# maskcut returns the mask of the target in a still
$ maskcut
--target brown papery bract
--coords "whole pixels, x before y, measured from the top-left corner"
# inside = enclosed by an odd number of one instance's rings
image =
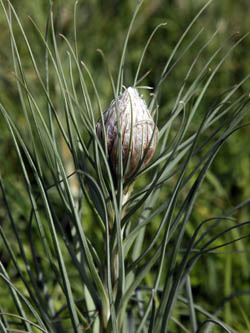
[[[144,169],[153,156],[155,151],[158,140],[158,130],[144,100],[135,88],[129,87],[116,99],[112,101],[109,107],[103,114],[104,120],[104,124],[109,162],[115,183],[117,179],[119,151],[118,150],[118,136],[117,111],[120,118],[122,153],[124,176],[125,181],[137,171]],[[97,135],[103,146],[105,141],[101,121],[99,120],[96,127]]]

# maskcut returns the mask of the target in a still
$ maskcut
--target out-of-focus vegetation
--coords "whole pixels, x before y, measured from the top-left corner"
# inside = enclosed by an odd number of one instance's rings
[[[211,312],[218,310],[219,316],[239,332],[250,332],[249,310],[250,306],[250,270],[249,265],[250,247],[245,239],[230,246],[208,254],[196,265],[191,275],[195,303],[199,304]],[[220,45],[228,49],[242,37],[249,29],[250,6],[248,0],[235,1],[231,0],[214,0],[188,33],[176,57],[175,61],[182,52],[186,52],[170,74],[164,84],[158,97],[160,107],[159,112],[159,129],[169,116],[187,72],[197,53],[217,30],[217,35],[206,49],[196,65],[192,75],[188,78],[187,85],[191,84],[202,69],[207,60]],[[101,56],[97,49],[102,50],[113,75],[117,73],[125,36],[135,5],[135,0],[120,1],[116,0],[79,0],[76,13],[78,48],[79,56],[90,69],[101,98],[103,109],[107,107],[113,95],[111,85]],[[155,27],[164,21],[168,24],[158,30],[149,46],[140,74],[149,73],[141,84],[154,88],[158,82],[166,61],[184,31],[204,2],[200,0],[157,0],[151,1],[145,0],[135,22],[128,45],[124,82],[128,86],[132,85],[139,60],[146,41]],[[209,170],[206,181],[201,190],[192,215],[187,228],[187,241],[191,237],[199,222],[210,217],[223,215],[233,207],[250,197],[250,127],[245,127],[235,133],[225,144]],[[193,121],[193,128],[195,132],[205,112],[214,104],[219,102],[225,92],[230,89],[250,73],[249,51],[250,47],[250,38],[248,35],[231,53],[216,75]],[[0,123],[0,143],[1,177],[6,180],[5,185],[16,218],[20,220],[20,230],[25,230],[29,212],[25,212],[26,196],[23,192],[22,177],[8,131],[1,118]],[[0,100],[11,113],[21,127],[24,122],[13,69],[8,28],[2,11],[0,8]],[[35,22],[45,35],[48,12],[48,0],[13,0],[12,3],[18,14],[40,66],[45,66],[45,54],[39,37],[31,21]],[[65,54],[65,63],[69,62],[66,43],[58,34],[62,34],[70,40],[74,41],[74,1],[56,0],[53,5],[53,12],[60,54]],[[26,77],[30,80],[34,80],[34,92],[37,84],[31,62],[20,34],[19,46]],[[250,220],[250,204],[237,211],[237,219]],[[7,291],[0,280],[0,306],[8,300]],[[91,237],[99,237],[96,228],[92,228],[93,219],[89,217],[89,225],[85,226]],[[0,244],[0,259],[8,269],[9,258]],[[250,92],[250,82],[248,79],[235,95]],[[56,105],[60,105],[60,94],[57,86],[52,86]],[[7,223],[6,210],[0,205],[0,223]],[[200,30],[200,36],[188,50],[184,49]],[[162,203],[171,194],[171,181],[162,199]],[[155,232],[156,228],[150,224],[146,230],[150,242],[150,234]],[[140,177],[137,187],[144,186],[147,178]],[[185,322],[185,311],[180,308],[179,317]],[[43,98],[37,103],[46,106]],[[232,302],[226,302],[227,297],[232,298]],[[234,238],[240,237],[235,230]],[[91,214],[87,210],[83,214]],[[214,65],[211,61],[211,71]],[[147,282],[150,284],[150,275]],[[18,28],[14,25],[16,32]]]

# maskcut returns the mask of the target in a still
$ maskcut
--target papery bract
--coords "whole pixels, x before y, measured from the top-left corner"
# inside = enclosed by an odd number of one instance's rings
[[[126,180],[137,171],[142,170],[149,162],[154,154],[158,140],[158,130],[143,98],[139,96],[137,89],[129,87],[117,99],[112,101],[110,106],[103,114],[109,163],[115,180],[117,179],[118,165],[118,159],[119,155],[118,148],[118,127],[116,114],[118,113],[120,121],[123,168],[124,172],[124,179]],[[96,127],[97,135],[103,146],[105,141],[101,121],[99,120]]]

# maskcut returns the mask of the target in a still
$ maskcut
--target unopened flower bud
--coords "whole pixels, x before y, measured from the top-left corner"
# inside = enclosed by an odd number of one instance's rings
[[[104,126],[107,143],[107,149],[110,166],[115,180],[117,180],[118,164],[119,151],[118,150],[118,127],[116,114],[118,110],[120,120],[122,153],[122,155],[124,178],[126,180],[137,171],[142,170],[150,161],[155,151],[158,139],[158,131],[152,117],[149,112],[145,101],[139,96],[138,92],[135,88],[129,87],[118,97],[117,101],[114,100],[109,107],[103,114],[104,120]],[[101,143],[104,145],[104,136],[101,121],[99,120],[96,127],[97,135]]]

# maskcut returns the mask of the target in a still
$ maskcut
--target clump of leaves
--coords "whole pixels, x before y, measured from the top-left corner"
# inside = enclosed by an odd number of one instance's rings
[[[0,277],[9,289],[8,294],[13,301],[12,314],[7,313],[2,305],[0,327],[4,333],[10,330],[24,329],[28,332],[81,332],[86,329],[95,332],[166,332],[171,328],[199,332],[209,321],[229,332],[234,330],[215,316],[194,303],[190,278],[191,270],[201,257],[210,252],[248,236],[248,221],[235,221],[231,216],[238,208],[249,203],[249,199],[223,215],[212,217],[201,222],[189,240],[184,237],[195,203],[209,167],[225,141],[237,131],[246,126],[242,121],[248,112],[249,95],[244,94],[234,99],[235,94],[249,76],[224,93],[205,113],[199,126],[194,131],[191,125],[216,74],[228,56],[246,36],[241,37],[229,50],[224,44],[214,52],[191,84],[187,85],[188,80],[203,52],[215,38],[216,33],[204,42],[203,48],[198,51],[188,69],[172,109],[165,117],[159,117],[159,141],[156,149],[156,126],[151,126],[151,132],[141,150],[132,171],[128,172],[131,162],[136,127],[132,126],[134,117],[133,96],[129,97],[127,103],[131,117],[128,138],[124,140],[122,119],[119,115],[119,95],[123,93],[123,87],[132,85],[132,92],[150,87],[140,86],[149,73],[141,74],[142,63],[154,34],[165,24],[158,25],[150,36],[143,51],[132,83],[125,80],[125,59],[130,33],[142,1],[138,2],[128,30],[115,83],[104,54],[100,51],[107,73],[107,83],[112,86],[114,100],[113,105],[116,132],[115,155],[108,147],[109,133],[105,129],[110,118],[103,115],[103,109],[95,78],[78,54],[76,21],[74,25],[74,45],[64,36],[60,35],[67,47],[67,61],[60,50],[54,27],[53,13],[50,8],[45,35],[32,20],[34,28],[44,49],[44,68],[40,66],[29,39],[11,2],[0,0],[9,30],[11,50],[19,97],[19,104],[26,124],[22,127],[15,123],[14,115],[1,104],[1,113],[10,133],[18,158],[19,169],[22,173],[25,193],[19,193],[26,203],[22,214],[26,224],[21,229],[15,208],[19,203],[10,201],[5,179],[0,179],[2,195],[8,216],[8,224],[0,229],[4,248],[12,263],[11,267],[22,282],[17,286],[2,263]],[[200,32],[194,36],[183,51],[179,51],[180,46],[195,22],[209,5],[210,0],[199,12],[184,32],[167,60],[160,77],[147,98],[148,120],[157,122],[161,109],[157,96],[165,90],[165,83],[170,73],[200,37]],[[14,21],[18,27],[32,64],[37,84],[27,77],[19,49],[19,37],[13,30]],[[182,323],[180,311],[183,307],[189,322]],[[147,157],[152,147],[157,151],[152,160]],[[235,229],[239,236],[224,241]],[[146,132],[142,132],[139,141],[143,142]],[[128,145],[124,156],[124,141]],[[153,231],[149,237],[148,228]]]

